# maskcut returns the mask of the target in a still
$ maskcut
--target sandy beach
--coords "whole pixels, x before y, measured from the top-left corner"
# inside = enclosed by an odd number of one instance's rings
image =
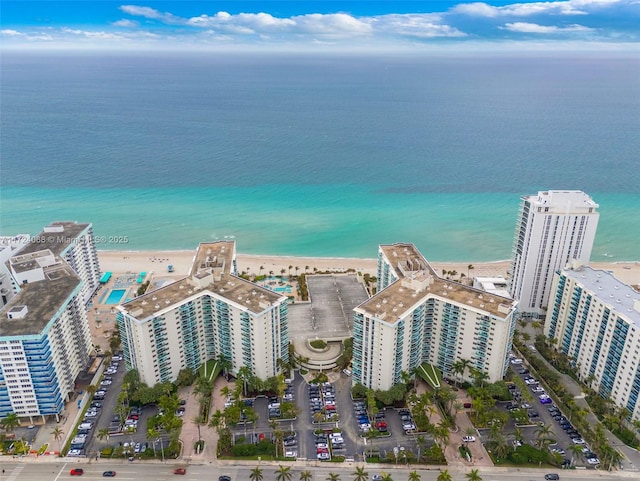
[[[249,255],[237,253],[238,272],[246,272],[250,274],[269,274],[280,275],[283,269],[285,275],[298,273],[330,270],[339,272],[351,269],[375,276],[377,259],[373,258],[306,257]],[[182,277],[188,274],[196,251],[179,250],[181,251],[98,251],[101,272],[134,273],[145,272],[164,277],[168,276],[168,265],[174,266],[171,276]],[[441,274],[443,270],[458,272],[453,277],[458,278],[462,272],[465,277],[488,276],[506,276],[510,264],[508,260],[492,262],[440,262],[429,260],[432,267]],[[640,261],[630,262],[592,262],[591,267],[613,272],[616,277],[627,284],[640,285]]]

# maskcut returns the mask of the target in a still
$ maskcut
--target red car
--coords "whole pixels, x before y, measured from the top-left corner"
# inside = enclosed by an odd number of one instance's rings
[[[70,475],[75,476],[79,476],[83,475],[84,472],[82,468],[74,468],[70,470]]]
[[[174,469],[173,473],[177,475],[185,475],[186,473],[186,469],[184,468],[178,468]]]

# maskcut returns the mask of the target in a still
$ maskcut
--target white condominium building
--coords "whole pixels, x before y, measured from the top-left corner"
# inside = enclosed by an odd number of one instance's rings
[[[288,343],[287,298],[237,276],[235,256],[235,241],[222,241],[199,244],[190,276],[164,287],[160,288],[119,306],[118,324],[127,368],[138,370],[141,380],[150,386],[159,382],[175,380],[180,370],[187,368],[197,370],[205,361],[223,356],[231,363],[231,372],[236,374],[241,367],[247,366],[254,375],[262,379],[276,375],[280,370],[278,359],[288,363]]]
[[[18,250],[18,254],[27,254],[46,249],[50,250],[53,254],[62,258],[84,282],[82,288],[81,299],[86,305],[99,285],[100,275],[100,270],[94,238],[92,224],[88,223],[66,222],[54,222],[44,227],[42,232],[33,237],[28,244]]]
[[[7,263],[18,291],[0,311],[0,419],[13,411],[20,417],[29,417],[53,415],[58,416],[74,390],[76,377],[87,366],[92,345],[82,292],[84,283],[65,261],[48,249],[37,251],[29,248],[30,252],[11,257]]]
[[[515,327],[515,302],[511,299],[492,294],[439,277],[413,244],[380,245],[378,259],[378,293],[354,309],[354,335],[353,380],[373,389],[388,390],[402,379],[401,372],[408,372],[426,362],[439,368],[446,377],[454,378],[453,364],[460,359],[469,359],[472,367],[486,373],[491,383],[502,379],[508,364],[508,357]],[[469,379],[468,369],[464,377]]]
[[[536,195],[523,197],[521,204],[514,240],[509,290],[513,298],[518,300],[519,311],[523,316],[536,318],[543,317],[548,303],[551,284],[555,272],[573,260],[577,260],[584,264],[589,263],[599,217],[598,206],[588,195],[581,191],[556,191],[541,191]]]
[[[640,404],[638,398],[640,391],[640,293],[617,279],[609,272],[581,266],[576,262],[574,267],[567,267],[554,276],[544,329],[545,335],[556,340],[555,348],[574,360],[580,378],[590,384],[602,397],[612,399],[617,406],[627,408],[632,419],[640,419]]]

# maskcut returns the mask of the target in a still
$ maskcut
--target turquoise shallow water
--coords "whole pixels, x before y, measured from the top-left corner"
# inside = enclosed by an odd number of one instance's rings
[[[24,53],[0,55],[2,74],[0,130],[0,234],[35,233],[52,220],[93,222],[100,249],[192,249],[201,241],[235,237],[240,253],[312,256],[373,257],[380,243],[413,242],[433,261],[489,261],[509,258],[520,196],[548,189],[581,189],[600,203],[600,220],[593,260],[640,260],[640,213],[640,82],[640,63],[624,57],[610,58],[586,54],[542,57],[310,56],[182,54]]]
[[[378,243],[414,242],[429,259],[440,261],[489,261],[509,258],[520,198],[513,193],[457,194],[402,194],[382,192],[374,187],[338,185],[334,186],[269,185],[258,188],[107,189],[98,191],[87,189],[41,189],[21,187],[3,188],[2,233],[35,233],[54,218],[93,222],[96,235],[107,238],[98,245],[98,249],[193,249],[200,241],[235,238],[239,252],[251,254],[357,257],[375,257]],[[593,197],[600,205],[601,214],[593,260],[640,260],[636,239],[640,238],[640,224],[637,220],[640,195],[594,193]]]

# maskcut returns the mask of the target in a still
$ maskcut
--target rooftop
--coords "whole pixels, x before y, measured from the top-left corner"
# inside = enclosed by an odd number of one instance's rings
[[[563,269],[563,273],[594,293],[596,297],[606,304],[610,305],[612,309],[630,319],[636,327],[640,328],[640,293],[635,290],[629,285],[624,283],[615,277],[611,272],[603,270],[599,270],[586,266],[577,266]]]
[[[205,269],[220,269],[225,274],[230,274],[232,269],[233,261],[235,254],[235,241],[217,241],[215,242],[200,243],[195,256],[190,274],[194,275],[198,272]]]
[[[30,239],[32,240],[19,250],[20,255],[26,254],[47,249],[57,256],[62,256],[65,250],[71,245],[77,242],[78,237],[92,224],[64,221],[62,222],[54,222],[45,227],[41,233]]]
[[[191,298],[198,297],[201,293],[208,292],[215,294],[255,314],[260,313],[270,306],[283,300],[284,296],[239,277],[235,276],[232,272],[235,253],[235,241],[219,241],[207,243],[201,243],[198,247],[189,277],[187,277],[134,299],[122,305],[121,309],[139,319],[145,319],[181,304]]]
[[[3,337],[35,335],[39,335],[60,309],[68,300],[81,281],[71,268],[61,259],[57,258],[58,263],[44,268],[45,280],[20,285],[21,289],[0,312],[0,332]],[[8,319],[7,315],[9,311],[15,312],[15,307],[27,306],[27,313],[25,317],[20,319]]]
[[[389,261],[397,260],[394,267],[398,280],[363,303],[358,308],[377,318],[389,323],[394,323],[423,302],[429,297],[435,297],[474,309],[499,318],[506,318],[512,311],[515,305],[513,299],[492,294],[455,282],[441,278],[437,274],[413,244],[395,244],[379,246]]]
[[[569,213],[575,210],[589,209],[590,207],[595,214],[595,209],[600,206],[593,201],[591,197],[582,191],[576,190],[550,190],[548,191],[540,191],[537,195],[525,196],[521,199],[528,201],[537,206],[541,206],[548,207],[552,213]]]
[[[189,277],[185,278],[132,300],[122,305],[121,309],[137,319],[146,319],[183,303],[191,298],[195,298],[207,292],[219,295],[230,303],[238,305],[255,314],[260,313],[273,304],[281,302],[284,297],[267,289],[234,275],[226,274],[216,281],[211,277],[208,283],[199,283],[207,276]]]

